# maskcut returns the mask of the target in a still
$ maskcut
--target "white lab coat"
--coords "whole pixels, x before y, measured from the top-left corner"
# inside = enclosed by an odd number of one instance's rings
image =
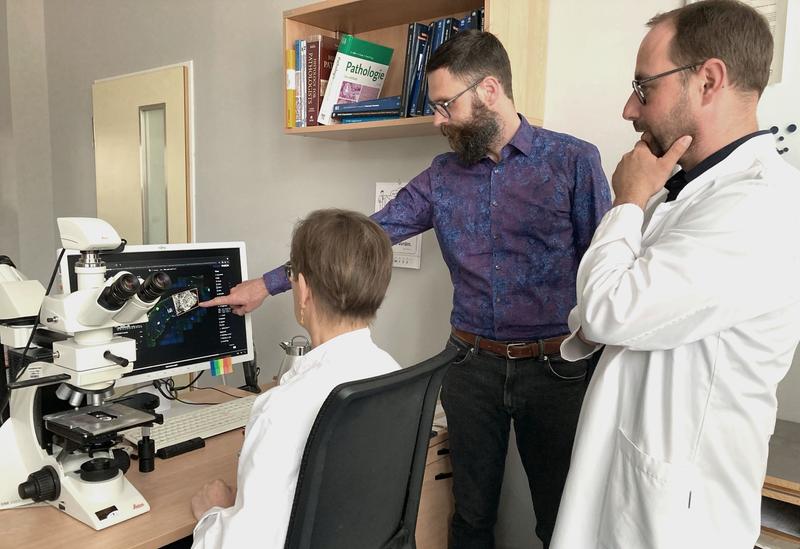
[[[259,547],[266,549],[283,549],[301,461],[307,438],[320,407],[332,389],[341,383],[380,375],[400,369],[398,363],[373,343],[369,329],[365,328],[338,336],[317,347],[299,359],[281,379],[280,385],[259,396],[254,403],[238,465],[237,481],[238,489],[234,506],[227,508],[212,507],[198,522],[194,530],[194,549]]]
[[[653,198],[645,214],[636,205],[621,205],[610,210],[602,220],[580,266],[577,279],[578,306],[569,315],[573,336],[562,344],[562,354],[571,361],[587,355],[593,349],[574,337],[580,325],[586,339],[606,345],[582,407],[570,469],[551,547],[555,549],[619,548],[623,549],[752,548],[758,536],[760,519],[760,490],[765,474],[769,438],[776,422],[776,386],[788,371],[800,334],[800,173],[778,157],[772,135],[761,135],[744,142],[730,156],[689,183],[674,202],[664,203],[665,191]]]

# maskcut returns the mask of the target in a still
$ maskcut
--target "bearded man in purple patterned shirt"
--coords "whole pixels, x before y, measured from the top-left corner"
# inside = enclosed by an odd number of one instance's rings
[[[587,361],[568,363],[559,358],[559,345],[568,332],[567,315],[576,302],[575,285],[577,267],[601,217],[610,208],[610,193],[596,147],[571,136],[532,127],[514,108],[509,58],[498,38],[487,32],[467,31],[458,33],[433,53],[427,67],[429,98],[435,112],[434,123],[448,139],[454,152],[436,156],[430,167],[410,181],[387,206],[373,216],[395,243],[434,228],[453,283],[452,333],[448,344],[463,350],[463,357],[451,366],[442,386],[442,402],[447,415],[452,464],[455,511],[451,527],[450,548],[493,548],[494,531],[512,420],[515,428],[517,446],[528,478],[537,521],[536,532],[546,548],[549,544],[568,468],[576,424],[591,366]],[[267,297],[290,288],[282,267],[276,269],[202,305],[230,304],[238,315],[254,310]]]

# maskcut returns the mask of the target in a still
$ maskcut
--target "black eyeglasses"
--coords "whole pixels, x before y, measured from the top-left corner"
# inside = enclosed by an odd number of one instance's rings
[[[443,102],[435,102],[428,100],[429,103],[434,110],[436,112],[442,116],[449,119],[451,115],[448,109],[449,106],[462,95],[468,91],[474,88],[483,81],[484,77],[482,77],[450,99]]]
[[[703,63],[694,63],[683,66],[667,71],[642,79],[636,80],[637,79],[632,80],[632,86],[638,99],[642,105],[646,105],[646,100],[644,88],[641,86],[644,84],[671,74],[695,68]]]
[[[292,266],[291,261],[287,261],[283,266],[286,277],[290,280],[292,279]]]

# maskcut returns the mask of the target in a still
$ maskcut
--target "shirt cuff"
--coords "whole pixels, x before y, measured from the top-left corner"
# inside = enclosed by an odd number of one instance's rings
[[[586,343],[577,336],[577,332],[575,332],[562,342],[560,349],[562,358],[568,361],[573,362],[587,358],[593,354],[603,346],[599,344],[594,344],[594,345]]]
[[[572,334],[562,342],[560,349],[561,357],[566,360],[573,362],[587,358],[599,349],[602,345],[596,344],[594,345],[586,343],[576,335],[581,329],[579,308],[575,307],[570,312],[568,316],[568,326]]]
[[[262,276],[265,285],[270,295],[273,296],[291,289],[291,285],[287,277],[283,266],[280,266],[266,273]]]
[[[218,506],[214,506],[203,514],[198,521],[193,530],[193,535],[196,540],[201,539],[206,529],[211,526],[216,519],[217,515],[224,509]]]
[[[601,246],[609,242],[620,240],[625,240],[632,249],[638,250],[641,244],[641,233],[644,220],[644,212],[638,205],[626,203],[615,207],[608,211],[601,221],[597,228],[590,248]]]

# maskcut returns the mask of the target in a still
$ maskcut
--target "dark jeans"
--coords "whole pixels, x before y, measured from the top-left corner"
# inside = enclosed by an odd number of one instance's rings
[[[451,526],[450,549],[490,549],[494,547],[494,529],[505,467],[511,421],[514,421],[517,446],[527,475],[537,522],[536,533],[547,549],[551,538],[568,469],[577,422],[590,371],[594,363],[592,359],[571,363],[557,356],[512,360],[475,348],[465,361],[451,365],[443,382],[441,398],[447,417],[452,464],[455,511]],[[467,354],[471,346],[452,336],[447,346],[456,346]]]

